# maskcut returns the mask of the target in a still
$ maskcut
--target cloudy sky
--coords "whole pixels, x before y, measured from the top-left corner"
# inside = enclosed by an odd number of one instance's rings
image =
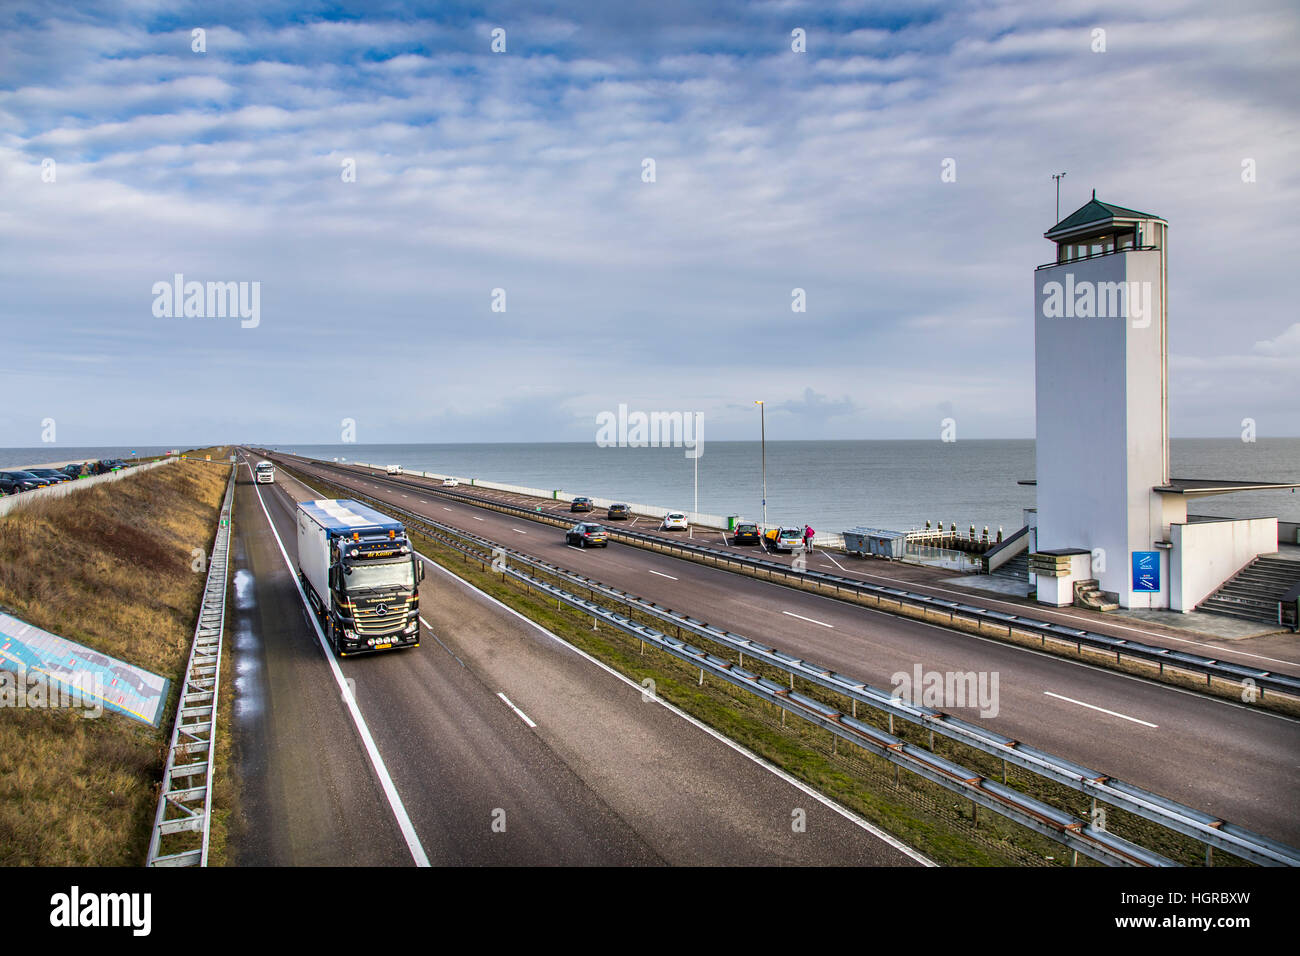
[[[1091,195],[1169,220],[1173,435],[1237,437],[1243,417],[1255,418],[1260,436],[1300,434],[1300,315],[1295,288],[1300,234],[1300,16],[1293,2],[1050,3],[672,0],[649,3],[187,3],[132,0],[58,4],[0,4],[0,446],[35,446],[52,418],[60,445],[204,441],[337,442],[348,418],[359,442],[593,440],[597,413],[618,408],[702,411],[712,439],[756,437],[755,398],[767,401],[769,438],[936,438],[942,417],[955,418],[959,437],[1033,437],[1033,268],[1053,256],[1041,234],[1055,222],[1054,174],[1063,171],[1062,216]],[[260,319],[156,316],[155,282],[260,282]],[[805,289],[807,312],[791,312],[793,289]]]

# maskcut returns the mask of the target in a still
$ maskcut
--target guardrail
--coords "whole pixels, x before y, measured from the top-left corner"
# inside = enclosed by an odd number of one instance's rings
[[[70,494],[75,491],[102,483],[120,480],[134,474],[164,465],[178,459],[172,458],[131,466],[120,471],[85,477],[71,481],[62,482],[33,490],[0,497],[0,516],[6,515],[15,509],[29,503]]]
[[[770,580],[780,577],[784,583],[842,598],[847,595],[874,609],[921,619],[986,636],[1010,638],[1013,632],[1039,637],[1044,647],[1047,639],[1081,648],[1115,654],[1117,664],[1126,656],[1156,666],[1162,676],[1166,667],[1205,677],[1207,687],[1214,678],[1244,687],[1252,686],[1262,697],[1266,689],[1300,698],[1300,677],[1288,675],[1199,655],[966,604],[903,589],[865,582],[817,570],[795,570],[789,565],[684,541],[671,541],[655,535],[606,525],[610,538],[703,562],[766,573]],[[390,476],[391,482],[457,499],[492,510],[558,526],[570,524],[568,519],[451,489],[423,485]],[[355,476],[356,472],[325,462],[301,459],[313,465]]]
[[[211,796],[228,569],[235,474],[232,468],[210,560],[194,638],[181,689],[146,864],[150,867],[206,866],[209,846]],[[201,833],[200,845],[194,848],[192,833]]]
[[[839,734],[827,721],[861,731],[856,708],[859,702],[889,716],[890,735],[870,727],[871,732],[897,742],[884,748],[912,747],[891,735],[897,718],[1003,760],[1002,798],[1011,793],[1032,800],[1005,786],[1005,765],[1009,763],[1088,796],[1127,811],[1143,819],[1260,865],[1300,866],[1300,850],[1068,760],[1050,754],[929,707],[907,703],[887,691],[656,604],[632,594],[540,560],[476,534],[458,529],[365,495],[376,506],[402,516],[407,523],[456,550],[513,577],[653,643],[688,650],[687,655],[664,649],[698,666],[703,659],[729,673],[745,675],[740,681],[718,671],[718,676],[751,690],[756,684],[770,692],[765,698],[808,719],[809,707],[823,719],[813,721]],[[627,607],[629,615],[633,608],[677,630],[677,641],[655,630],[656,638],[646,638],[635,621],[595,604],[595,594]],[[852,700],[851,718],[792,690],[795,675]],[[1034,800],[1035,806],[1019,805],[1006,815],[1056,840],[1054,826],[1044,827],[1043,806],[1058,815],[1066,812]],[[505,558],[588,591],[593,600],[587,601],[530,575],[515,571],[498,559]],[[745,654],[792,676],[790,690],[743,670]],[[738,653],[737,665],[680,642],[682,630]],[[1111,845],[1100,855],[1063,840],[1074,849],[1105,862],[1117,862],[1117,846]],[[1164,858],[1144,850],[1143,864],[1168,863]],[[479,546],[487,553],[477,553],[455,541],[455,537]],[[971,783],[970,771],[944,760],[943,764],[969,775],[958,779]],[[911,770],[915,769],[868,746],[869,750]],[[793,700],[799,707],[786,706],[772,696]],[[1002,814],[1007,806],[982,804]],[[927,751],[916,748],[931,761],[942,761]],[[1119,853],[1124,862],[1135,862],[1131,854]],[[1026,813],[1040,825],[1025,823]],[[839,735],[863,746],[857,737]],[[921,774],[946,786],[943,780]],[[970,797],[966,790],[948,787]]]

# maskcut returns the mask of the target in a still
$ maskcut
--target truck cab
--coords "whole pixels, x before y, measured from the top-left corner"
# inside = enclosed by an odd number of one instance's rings
[[[419,645],[419,583],[424,577],[423,565],[411,544],[404,525],[352,499],[303,501],[298,506],[299,569],[309,600],[322,623],[328,641],[340,657]]]
[[[262,460],[257,463],[254,470],[256,483],[274,483],[274,466],[270,461]]]

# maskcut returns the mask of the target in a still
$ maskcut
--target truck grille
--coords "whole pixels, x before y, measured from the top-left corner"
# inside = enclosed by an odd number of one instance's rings
[[[357,632],[364,634],[380,634],[399,629],[405,624],[410,600],[404,596],[390,600],[377,601],[366,605],[355,605],[354,618]]]

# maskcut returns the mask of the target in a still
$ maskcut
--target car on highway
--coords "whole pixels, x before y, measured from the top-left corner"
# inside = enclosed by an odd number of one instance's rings
[[[631,514],[629,505],[624,503],[615,503],[610,505],[607,511],[607,520],[625,520],[629,518]]]
[[[45,468],[29,468],[27,472],[38,477],[50,479],[54,483],[61,483],[73,480],[71,476],[57,469]]]
[[[570,512],[588,512],[592,511],[594,507],[593,503],[589,497],[582,496],[578,496],[572,499]]]
[[[731,544],[759,544],[761,536],[757,523],[753,522],[738,522],[733,530]]]
[[[401,465],[388,465],[386,468],[386,474],[391,475],[397,475],[399,476],[403,474],[403,470]]]
[[[600,524],[583,522],[574,526],[566,532],[566,544],[583,548],[593,546],[608,547],[607,531]]]
[[[689,526],[687,517],[684,513],[678,512],[670,512],[664,518],[659,529],[669,531],[674,530],[688,530]]]
[[[22,470],[0,471],[0,479],[9,493],[21,492],[39,489],[55,483],[52,479],[42,478]]]
[[[803,532],[800,528],[786,527],[775,527],[765,531],[765,542],[768,548],[773,551],[802,552],[804,548]]]
[[[441,483],[442,487],[456,487],[459,485],[459,481],[455,478],[444,478]]]

